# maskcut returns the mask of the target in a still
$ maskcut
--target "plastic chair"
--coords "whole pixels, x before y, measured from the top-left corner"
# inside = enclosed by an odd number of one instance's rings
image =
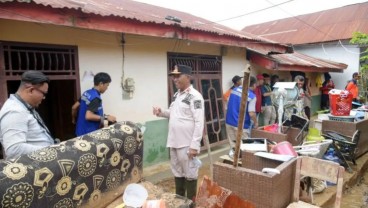
[[[300,186],[300,182],[301,176],[307,176],[319,179],[324,180],[337,184],[336,195],[334,206],[335,208],[339,208],[341,203],[342,192],[343,186],[343,179],[345,168],[334,162],[319,159],[310,157],[303,157],[305,156],[297,158],[297,163],[293,199],[294,202],[290,204],[287,208],[307,208],[312,207],[310,208],[318,207],[299,200]]]

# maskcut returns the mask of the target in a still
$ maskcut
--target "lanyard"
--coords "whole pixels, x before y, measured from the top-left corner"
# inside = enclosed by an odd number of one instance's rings
[[[267,92],[271,92],[272,91],[270,86],[267,84],[264,85],[267,90]]]
[[[56,144],[55,138],[54,140],[49,130],[38,113],[38,112],[35,111],[35,109],[30,107],[19,95],[15,93],[14,95],[27,109],[33,116],[37,121],[40,126],[45,130],[49,137],[53,139]]]

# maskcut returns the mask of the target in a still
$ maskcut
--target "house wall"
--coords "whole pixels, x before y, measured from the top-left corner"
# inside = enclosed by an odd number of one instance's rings
[[[232,80],[232,78],[236,75],[240,76],[244,76],[244,71],[247,64],[246,60],[245,62],[246,53],[245,49],[240,48],[228,47],[227,48],[222,50],[223,65],[223,69],[222,74],[223,72],[222,80],[223,88],[223,92],[225,92],[233,85]]]
[[[151,165],[168,159],[168,153],[165,147],[167,134],[167,120],[152,116],[152,106],[168,107],[167,64],[167,52],[173,52],[209,55],[223,55],[222,63],[223,77],[222,75],[223,89],[227,89],[232,77],[236,74],[240,75],[246,64],[245,55],[245,49],[230,47],[200,43],[185,41],[178,41],[174,39],[155,38],[144,36],[125,35],[125,48],[121,46],[122,35],[118,33],[106,32],[43,24],[4,20],[0,20],[0,40],[8,41],[70,45],[74,45],[78,47],[81,92],[93,87],[93,80],[85,78],[84,74],[88,72],[95,74],[102,71],[109,73],[112,78],[109,88],[102,96],[105,113],[115,115],[118,120],[127,120],[142,124],[145,130],[144,137],[144,166]],[[135,91],[131,99],[121,88],[121,77],[128,78],[133,78],[135,82]]]
[[[325,44],[308,45],[294,46],[294,49],[299,52],[314,57],[337,62],[343,63],[348,65],[348,69],[345,69],[343,73],[339,73],[331,72],[330,74],[335,84],[335,89],[344,89],[348,81],[348,80],[352,79],[352,73],[359,71],[359,57],[360,49],[355,45],[350,45],[346,42],[342,42],[343,46],[338,42],[332,42]],[[320,102],[321,98],[320,96],[320,92],[315,82],[316,77],[318,73],[308,73],[313,74],[312,85],[312,93],[313,97],[312,104],[312,111],[313,113],[320,108]]]
[[[315,57],[337,62],[348,64],[348,68],[342,73],[330,73],[331,77],[334,82],[337,89],[344,89],[346,85],[348,80],[352,79],[352,74],[359,71],[359,60],[360,54],[359,56],[360,51],[359,47],[355,45],[349,45],[345,42],[343,42],[343,46],[337,42],[332,42],[322,45],[321,44],[315,45],[307,45],[295,46],[294,49],[299,52],[308,55]]]

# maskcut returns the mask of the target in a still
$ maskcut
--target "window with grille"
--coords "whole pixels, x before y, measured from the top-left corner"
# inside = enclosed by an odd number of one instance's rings
[[[80,92],[79,76],[78,57],[78,51],[76,46],[43,44],[35,43],[9,42],[0,40],[0,109],[9,96],[17,91],[20,81],[20,75],[29,70],[35,70],[40,71],[47,75],[51,80],[48,91],[48,95],[38,108],[39,112],[52,133],[59,138],[72,138],[71,135],[74,135],[74,127],[71,123],[70,109]]]
[[[3,59],[4,74],[2,75],[9,76],[15,76],[19,75],[28,70],[36,70],[41,71],[47,75],[77,75],[77,48],[73,46],[48,45],[44,44],[32,44],[24,43],[4,42],[0,42],[1,46],[1,51]]]

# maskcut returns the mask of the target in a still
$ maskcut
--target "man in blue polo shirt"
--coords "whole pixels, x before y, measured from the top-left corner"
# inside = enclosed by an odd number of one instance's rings
[[[261,89],[262,93],[262,107],[263,121],[263,125],[267,125],[274,124],[276,120],[276,112],[275,108],[272,104],[271,96],[273,93],[272,89],[270,85],[270,77],[268,74],[264,73],[263,75],[264,79],[264,83]]]
[[[239,111],[241,103],[242,85],[233,89],[231,93],[229,98],[227,111],[226,118],[226,128],[231,149],[230,148],[229,156],[232,157],[234,153],[234,149],[235,145],[237,130],[239,115]],[[250,131],[251,125],[253,128],[257,128],[258,124],[256,114],[256,96],[254,92],[256,85],[256,78],[251,76],[249,81],[248,98],[243,129],[242,140],[248,138]]]
[[[89,133],[98,129],[103,126],[104,119],[112,123],[116,122],[116,118],[111,115],[105,115],[103,111],[101,95],[103,93],[107,90],[109,85],[111,81],[111,77],[107,73],[101,72],[94,76],[94,87],[84,92],[80,100],[80,104],[76,126],[76,135],[79,136]]]

